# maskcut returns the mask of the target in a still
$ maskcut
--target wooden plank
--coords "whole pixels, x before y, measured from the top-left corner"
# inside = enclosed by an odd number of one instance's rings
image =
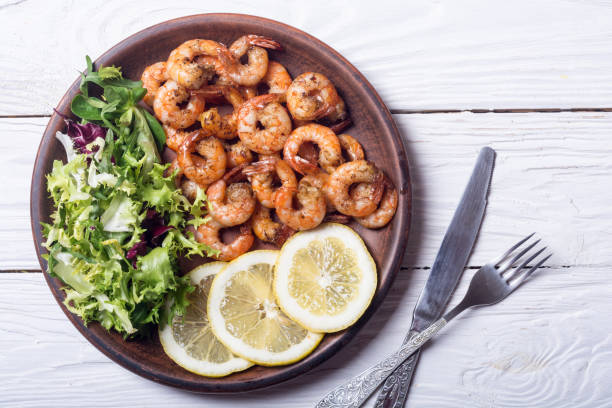
[[[531,231],[537,231],[555,252],[553,265],[612,265],[612,256],[607,245],[612,227],[612,216],[609,211],[610,193],[603,187],[610,184],[612,148],[608,140],[612,127],[612,113],[498,114],[461,113],[429,115],[394,115],[404,135],[409,153],[414,191],[413,229],[404,265],[408,267],[431,266],[442,238],[470,174],[480,147],[488,144],[499,152],[487,212],[480,237],[470,261],[470,265],[480,265],[493,258],[503,249]],[[0,236],[5,244],[0,247],[0,269],[35,269],[39,267],[33,250],[29,221],[29,189],[32,165],[39,140],[47,120],[43,118],[19,119],[0,119],[0,133],[10,136],[0,138],[0,150],[5,158],[0,164],[0,182],[9,193],[0,195]]]
[[[402,2],[388,2],[382,7],[378,2],[362,1],[349,3],[315,0],[303,3],[266,1],[250,3],[236,0],[205,4],[187,0],[135,2],[97,0],[76,4],[69,2],[14,2],[0,8],[0,21],[5,33],[0,40],[0,69],[4,74],[0,80],[0,115],[48,114],[84,66],[84,55],[97,56],[131,34],[152,25],[176,17],[205,12],[234,12],[258,15],[278,20],[309,32],[338,50],[366,75],[392,109],[554,108],[609,107],[612,88],[612,28],[609,23],[612,13],[608,2],[586,1],[559,2],[554,0],[492,3],[485,0],[454,1],[450,0],[411,2],[409,6]]]
[[[425,350],[418,368],[407,407],[452,407],[461,406],[484,407],[582,407],[609,406],[612,390],[604,385],[612,383],[609,361],[612,351],[612,322],[609,318],[611,285],[607,277],[608,268],[573,267],[554,269],[543,269],[521,289],[499,305],[466,313],[442,332]],[[429,271],[417,270],[400,274],[388,297],[372,319],[347,347],[318,368],[295,380],[268,390],[239,395],[203,396],[182,392],[147,381],[119,367],[91,346],[68,321],[54,301],[41,274],[0,274],[0,405],[28,407],[58,405],[69,407],[92,406],[133,406],[164,407],[172,403],[187,407],[198,406],[233,407],[243,404],[253,407],[310,407],[329,389],[373,364],[400,344],[408,325],[414,303]],[[468,270],[463,278],[452,303],[465,291],[473,270]]]

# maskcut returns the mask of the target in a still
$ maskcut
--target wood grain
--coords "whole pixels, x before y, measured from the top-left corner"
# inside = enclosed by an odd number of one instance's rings
[[[0,119],[0,186],[0,351],[0,405],[5,406],[195,406],[311,407],[323,392],[370,365],[402,341],[415,302],[460,195],[479,147],[488,143],[500,152],[482,234],[469,264],[480,265],[526,231],[538,230],[556,254],[553,264],[561,267],[541,270],[538,277],[500,305],[466,314],[431,344],[422,356],[407,407],[612,407],[612,348],[608,275],[612,261],[608,244],[612,227],[610,211],[610,113],[565,113],[396,115],[410,153],[415,189],[414,230],[403,270],[377,314],[342,353],[300,379],[266,391],[232,396],[199,396],[159,386],[121,369],[86,342],[57,307],[40,273],[6,273],[10,270],[37,269],[29,228],[28,191],[35,151],[48,118]],[[314,0],[302,3],[273,1],[200,3],[185,0],[132,2],[94,0],[89,2],[28,0],[0,2],[0,71],[0,115],[48,115],[82,67],[85,53],[95,57],[132,33],[170,18],[205,12],[243,12],[276,19],[303,29],[337,49],[368,77],[388,105],[397,112],[525,109],[543,111],[611,107],[612,52],[612,4],[606,0],[586,0],[490,2],[484,0],[392,2]],[[467,270],[457,294],[461,294],[473,270]]]
[[[0,22],[4,35],[0,37],[0,88],[0,115],[49,114],[64,92],[84,67],[84,55],[97,56],[124,38],[151,25],[179,16],[210,12],[236,12],[263,16],[281,21],[306,31],[338,50],[368,77],[391,109],[556,108],[609,107],[612,88],[612,33],[612,7],[607,1],[538,1],[489,2],[485,0],[392,2],[311,0],[307,2],[244,1],[194,2],[190,0],[133,2],[96,0],[87,2],[87,6],[73,2],[48,2],[39,0],[8,3],[0,9]]]
[[[541,408],[578,407],[609,407],[612,395],[608,386],[612,381],[612,370],[609,361],[612,356],[612,322],[609,318],[609,288],[607,269],[592,267],[544,268],[526,285],[499,305],[468,312],[447,328],[427,347],[417,370],[407,407],[537,407]],[[200,396],[157,385],[131,374],[106,358],[82,338],[60,311],[40,274],[0,273],[0,401],[3,405],[28,407],[61,405],[67,407],[81,407],[86,400],[89,406],[110,407],[119,405],[130,406],[165,407],[180,401],[180,406],[251,407],[311,407],[323,393],[377,361],[402,342],[415,300],[427,276],[427,270],[401,272],[385,302],[356,338],[343,350],[324,364],[296,380],[268,390],[244,394],[217,396]],[[474,271],[467,270],[451,304],[467,289],[467,282]]]
[[[394,115],[405,139],[412,168],[414,203],[413,232],[404,264],[405,267],[427,267],[431,265],[481,146],[488,145],[499,151],[487,211],[479,239],[469,265],[480,265],[496,256],[501,250],[528,232],[537,231],[556,253],[552,265],[612,265],[612,254],[608,249],[609,232],[612,228],[609,196],[603,193],[602,187],[612,182],[612,145],[607,141],[612,130],[612,113],[566,113],[549,114],[476,114]],[[0,161],[0,181],[11,194],[0,194],[0,234],[4,243],[0,248],[0,270],[38,269],[31,239],[28,210],[31,169],[36,149],[47,120],[43,118],[19,119],[0,119],[0,133],[9,136],[0,138],[0,151],[6,152],[4,160]]]

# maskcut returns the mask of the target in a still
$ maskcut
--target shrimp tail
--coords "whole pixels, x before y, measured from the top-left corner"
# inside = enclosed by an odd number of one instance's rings
[[[282,224],[282,226],[278,231],[278,232],[274,238],[272,243],[280,247],[284,244],[287,239],[295,233],[295,230],[284,224]]]
[[[242,173],[249,176],[262,173],[266,173],[274,171],[276,162],[276,160],[272,158],[268,158],[252,163],[246,166],[242,169]]]
[[[264,48],[275,50],[282,50],[283,48],[280,43],[272,39],[263,36],[255,35],[247,35],[247,40],[250,45],[257,46]]]
[[[315,119],[319,119],[327,116],[336,111],[336,107],[334,105],[325,103],[327,104],[324,104],[315,111],[314,114]]]
[[[330,128],[333,132],[337,134],[341,133],[348,128],[353,124],[352,119],[348,118],[335,124],[330,126]]]
[[[219,63],[221,67],[226,67],[236,63],[236,60],[229,50],[225,47],[218,47],[217,50],[217,55]]]
[[[224,96],[224,86],[218,85],[206,85],[198,89],[194,89],[190,91],[191,95],[196,95],[204,97],[206,99],[211,98],[220,97]]]
[[[263,108],[270,103],[278,101],[279,96],[276,94],[263,94],[265,95],[260,95],[255,97],[248,100],[245,104],[250,104],[254,107],[258,109],[262,109]]]
[[[337,213],[331,213],[326,215],[324,221],[327,222],[334,222],[343,224],[347,224],[351,221],[351,217],[344,214],[339,213],[335,212]]]
[[[250,220],[244,223],[245,224],[240,225],[240,235],[247,235],[251,233],[252,225],[251,227],[251,222]]]
[[[244,181],[247,175],[244,172],[244,170],[247,166],[246,162],[233,168],[229,171],[223,176],[223,180],[228,184],[230,184],[241,181]]]
[[[373,199],[374,202],[379,203],[381,200],[387,183],[385,181],[385,177],[384,173],[380,172],[376,177],[375,181],[372,183],[374,184]]]
[[[319,169],[317,165],[299,156],[297,156],[293,159],[295,167],[295,168],[299,173],[304,174],[312,174],[316,173]]]

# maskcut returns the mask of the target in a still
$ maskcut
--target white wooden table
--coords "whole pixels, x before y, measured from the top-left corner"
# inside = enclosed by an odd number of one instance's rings
[[[526,1],[449,0],[402,2],[363,1],[249,2],[230,0],[217,2],[171,1],[17,1],[0,1],[0,311],[0,406],[113,406],[310,407],[329,389],[368,366],[400,344],[409,324],[411,313],[481,145],[496,148],[498,157],[487,213],[478,242],[456,295],[462,295],[474,270],[525,234],[537,230],[556,255],[528,285],[499,305],[463,315],[428,346],[422,356],[407,406],[414,407],[612,407],[612,250],[612,24],[612,2],[604,0],[558,0]],[[368,77],[391,109],[407,143],[414,186],[413,230],[403,266],[382,307],[346,349],[304,376],[268,390],[240,395],[208,396],[194,395],[149,382],[119,367],[86,342],[60,311],[45,283],[34,253],[29,224],[29,188],[34,155],[51,111],[83,65],[84,54],[95,57],[125,37],[152,24],[183,15],[221,11],[246,13],[277,19],[313,34],[343,54]]]

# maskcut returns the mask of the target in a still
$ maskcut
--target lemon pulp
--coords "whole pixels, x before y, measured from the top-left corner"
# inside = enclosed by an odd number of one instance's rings
[[[329,237],[321,240],[313,240],[304,248],[298,250],[294,255],[288,276],[289,292],[301,307],[316,315],[335,315],[344,311],[353,299],[357,297],[359,290],[359,283],[361,279],[361,272],[357,264],[355,252],[351,248],[347,248],[338,237]]]

